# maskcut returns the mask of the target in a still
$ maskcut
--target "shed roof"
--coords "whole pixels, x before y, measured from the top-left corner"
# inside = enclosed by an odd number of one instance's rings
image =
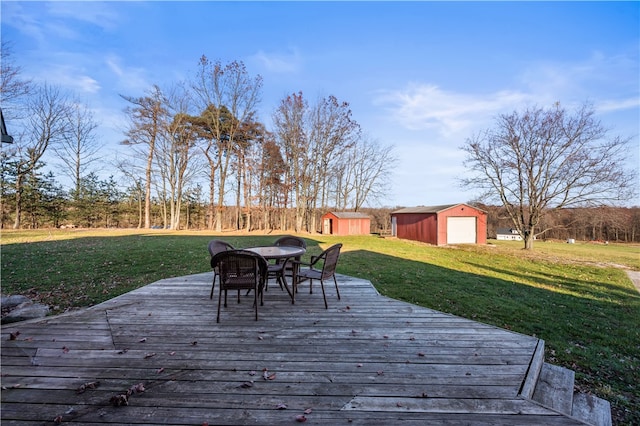
[[[330,213],[341,219],[350,219],[365,218],[369,220],[370,216],[364,213],[356,212],[328,212]]]
[[[430,206],[426,206],[410,207],[397,210],[391,213],[392,214],[413,213],[438,213],[460,205],[465,205],[480,211],[485,212],[482,210],[464,203],[456,203],[458,204],[453,204]]]

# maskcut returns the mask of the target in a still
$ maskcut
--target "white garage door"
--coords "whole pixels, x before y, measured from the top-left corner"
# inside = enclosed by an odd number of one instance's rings
[[[447,244],[455,244],[476,243],[476,217],[447,217]]]

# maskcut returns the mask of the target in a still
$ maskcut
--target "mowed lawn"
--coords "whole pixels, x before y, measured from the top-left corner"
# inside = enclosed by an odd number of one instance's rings
[[[640,296],[623,269],[640,270],[640,245],[549,242],[536,242],[533,251],[523,251],[521,243],[492,241],[485,246],[436,247],[409,241],[373,236],[338,237],[317,235],[301,235],[308,241],[307,258],[338,241],[344,244],[337,272],[370,280],[383,295],[544,339],[546,344],[546,361],[572,369],[576,372],[576,385],[581,391],[593,393],[612,402],[613,419],[616,424],[640,424]],[[1,274],[3,294],[23,294],[50,305],[57,312],[98,303],[163,278],[210,271],[206,245],[211,238],[224,239],[238,248],[272,243],[280,234],[244,234],[178,231],[104,230],[40,230],[36,231],[3,231],[1,238]]]

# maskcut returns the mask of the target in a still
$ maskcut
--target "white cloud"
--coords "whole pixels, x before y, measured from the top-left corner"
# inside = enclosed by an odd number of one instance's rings
[[[637,46],[627,52],[608,56],[598,51],[593,52],[591,56],[581,61],[573,62],[545,62],[532,64],[520,75],[520,80],[531,93],[536,93],[539,98],[547,100],[547,103],[558,101],[565,105],[579,104],[586,101],[591,102],[596,106],[597,110],[608,111],[636,108],[639,102],[640,94],[640,87]]]
[[[71,65],[65,65],[59,64],[57,65],[51,65],[45,70],[45,73],[37,76],[38,80],[45,81],[51,84],[57,85],[71,90],[74,92],[81,94],[93,94],[99,92],[101,88],[101,86],[97,80],[86,74],[86,72]]]
[[[116,27],[119,22],[119,17],[117,12],[109,4],[104,2],[84,1],[76,2],[51,2],[47,3],[48,9],[50,16],[65,19],[69,18],[78,21],[86,22],[104,29],[112,29]]]
[[[608,112],[626,110],[640,107],[640,97],[632,97],[625,99],[607,100],[607,99],[600,101],[595,105],[596,111],[601,112]]]
[[[116,77],[116,81],[112,87],[128,91],[140,92],[146,90],[151,86],[149,82],[146,70],[142,68],[129,67],[123,64],[122,63],[122,59],[116,55],[110,54],[103,60],[107,67]]]
[[[433,84],[410,84],[405,89],[393,91],[392,90],[380,91],[378,96],[374,100],[374,104],[381,106],[386,105],[392,116],[399,124],[410,130],[420,130],[433,129],[445,136],[450,136],[466,132],[489,119],[498,113],[513,109],[518,105],[530,100],[530,96],[521,92],[507,90],[488,94],[469,94],[446,91]]]
[[[271,53],[267,53],[261,50],[251,57],[268,71],[278,73],[290,73],[298,71],[301,65],[301,58],[297,51],[285,54]]]

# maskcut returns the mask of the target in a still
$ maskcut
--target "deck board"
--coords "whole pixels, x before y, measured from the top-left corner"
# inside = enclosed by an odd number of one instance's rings
[[[235,294],[229,294],[229,306],[221,311],[221,322],[216,324],[217,292],[210,301],[211,272],[162,280],[90,308],[44,319],[2,326],[2,425],[49,424],[58,416],[66,423],[98,424],[169,424],[173,425],[214,424],[294,424],[298,415],[306,415],[306,424],[483,424],[502,425],[523,424],[574,425],[582,423],[537,404],[520,394],[540,341],[535,338],[380,296],[368,281],[338,276],[342,300],[338,301],[332,284],[326,287],[329,309],[325,309],[319,285],[311,295],[303,284],[292,306],[287,294],[271,283],[256,323],[252,307],[253,297],[242,295],[238,305]],[[109,399],[139,383],[143,383],[146,391],[129,396],[129,406],[113,407]],[[98,387],[77,393],[82,384],[99,381]],[[19,331],[17,339],[9,341],[9,334]]]

